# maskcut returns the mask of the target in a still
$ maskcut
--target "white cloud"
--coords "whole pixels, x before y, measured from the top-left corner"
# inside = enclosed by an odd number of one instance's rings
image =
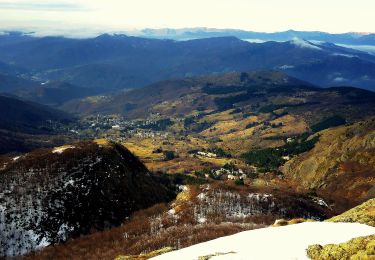
[[[278,68],[285,70],[290,69],[292,69],[296,66],[290,65],[283,65]]]
[[[252,43],[262,43],[267,42],[265,40],[257,39],[242,39],[245,41]]]
[[[38,28],[42,30],[53,25],[56,29],[68,31],[74,28],[83,28],[87,30],[123,30],[133,28],[159,28],[170,27],[174,28],[195,27],[228,28],[236,28],[259,31],[280,31],[289,29],[304,30],[318,30],[334,32],[361,31],[373,31],[375,22],[373,12],[375,5],[374,0],[361,0],[361,5],[357,2],[334,0],[329,1],[323,0],[308,1],[292,0],[281,1],[277,0],[177,0],[105,0],[37,0],[0,0],[0,28]],[[319,13],[319,20],[315,15]]]
[[[337,77],[332,80],[335,82],[343,82],[348,80],[343,77]]]
[[[359,56],[356,55],[346,54],[342,53],[333,53],[332,56],[340,56],[348,58],[354,58]]]
[[[348,48],[356,49],[361,51],[366,52],[370,54],[375,54],[375,46],[367,45],[351,45],[341,44],[337,44],[337,45]]]
[[[85,10],[82,5],[66,2],[38,1],[40,2],[26,1],[0,1],[0,10],[24,10],[29,11],[33,10],[40,11],[75,11],[79,10],[81,11]]]

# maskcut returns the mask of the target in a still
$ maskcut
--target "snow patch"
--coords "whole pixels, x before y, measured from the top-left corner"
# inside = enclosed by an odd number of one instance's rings
[[[16,161],[21,157],[21,156],[16,156],[18,157],[15,157],[11,160]]]
[[[359,56],[355,55],[341,53],[334,53],[330,55],[335,56],[340,56],[350,58],[354,58]]]
[[[332,80],[335,82],[343,82],[347,80],[343,77],[337,77]]]
[[[307,222],[305,223],[279,227],[272,227],[242,232],[195,245],[179,250],[168,253],[152,258],[156,260],[193,259],[197,259],[201,256],[214,255],[219,252],[233,252],[232,254],[213,256],[210,260],[227,259],[235,260],[256,259],[275,259],[284,260],[297,259],[301,260],[308,259],[306,252],[307,246],[315,244],[322,244],[320,245],[343,243],[353,238],[363,236],[367,236],[375,233],[375,228],[365,225],[357,223],[340,223],[318,222]]]
[[[62,154],[65,150],[69,149],[73,149],[76,147],[74,146],[69,145],[65,146],[59,147],[53,149],[52,153]]]
[[[59,236],[57,237],[63,241],[67,239],[67,234],[75,229],[74,228],[74,227],[69,226],[65,223],[63,223],[59,228],[57,235]]]
[[[39,83],[41,84],[39,85],[45,85],[49,83],[49,80],[48,80],[44,82]]]
[[[355,45],[339,44],[335,44],[342,47],[349,48],[365,52],[369,54],[374,55],[375,53],[375,46],[373,45]]]
[[[313,201],[319,205],[329,208],[329,206],[323,199],[316,197],[312,199],[314,200]]]
[[[268,42],[266,40],[258,39],[244,39],[242,40],[247,42],[254,43],[263,43]]]
[[[203,199],[207,196],[203,193],[201,193],[196,197],[200,200],[205,200]]]
[[[72,179],[71,179],[64,184],[64,188],[70,185],[73,186],[74,186],[75,181]]]
[[[179,191],[188,191],[189,189],[187,185],[178,185],[177,187]]]
[[[318,50],[322,50],[321,48],[315,45],[308,41],[302,39],[296,38],[294,38],[294,39],[290,41],[290,43],[298,47],[302,48],[306,48]]]
[[[296,66],[290,65],[283,65],[278,68],[285,70],[290,69],[292,69]]]
[[[198,223],[202,224],[206,222],[208,220],[204,217],[201,217],[198,219]]]

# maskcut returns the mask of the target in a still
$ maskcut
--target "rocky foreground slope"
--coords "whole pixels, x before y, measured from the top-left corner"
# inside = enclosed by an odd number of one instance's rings
[[[375,259],[375,232],[373,235],[356,238],[345,243],[324,245],[313,245],[308,247],[308,254],[311,259],[318,260],[364,259]],[[342,214],[327,220],[329,222],[356,222],[375,227],[375,199],[372,199]]]
[[[371,226],[374,218],[374,207],[375,199],[373,199],[341,215],[335,217],[325,222],[309,222],[298,224],[279,227],[272,227],[242,232],[234,235],[220,238],[168,253],[158,256],[153,259],[245,259],[316,259],[322,260],[343,259],[371,259],[375,256],[374,245],[374,240],[375,228]],[[273,250],[264,250],[271,246]],[[319,243],[319,245],[308,246],[315,243]],[[357,221],[361,223],[344,223],[347,222],[355,222]]]
[[[87,141],[50,149],[40,149],[16,158],[0,157],[0,256],[13,256],[25,253],[41,247],[94,231],[112,227],[120,224],[132,213],[137,210],[148,207],[156,203],[168,201],[173,198],[174,193],[154,179],[142,163],[125,148],[117,144],[110,143],[104,140],[98,140],[94,142]]]
[[[139,259],[147,259],[149,252],[165,252],[166,248],[176,250],[220,237],[237,233],[243,231],[266,227],[277,219],[283,218],[287,219],[294,218],[309,218],[317,220],[325,219],[327,215],[331,213],[329,209],[310,198],[306,196],[283,190],[276,190],[272,188],[254,188],[216,183],[201,185],[191,185],[183,186],[183,190],[171,204],[158,204],[150,208],[136,212],[119,227],[95,233],[62,243],[55,246],[46,248],[26,256],[25,259],[35,260],[46,259],[114,259],[138,259],[131,258],[146,252]]]
[[[308,222],[293,225],[278,227],[272,227],[242,232],[234,235],[220,238],[168,253],[158,256],[151,259],[160,260],[184,259],[188,260],[203,259],[209,259],[213,260],[220,259],[240,260],[247,259],[278,259],[282,260],[293,259],[309,259],[306,253],[306,249],[309,245],[319,241],[324,244],[344,242],[354,237],[369,235],[375,233],[375,228],[361,224],[355,223],[337,223],[315,222]]]

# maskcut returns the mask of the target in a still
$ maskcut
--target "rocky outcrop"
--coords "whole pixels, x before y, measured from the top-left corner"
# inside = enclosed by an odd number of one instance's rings
[[[327,221],[332,222],[355,222],[364,224],[369,225],[375,227],[375,199],[370,199],[364,203],[344,213],[327,220]]]
[[[370,236],[355,238],[346,243],[336,244],[329,244],[324,246],[318,245],[309,246],[307,251],[310,258],[314,260],[339,260],[348,259],[352,260],[371,259],[375,258],[375,235]]]
[[[336,260],[347,259],[373,259],[375,256],[375,235],[371,235],[369,236],[355,238],[345,243],[338,244],[316,245],[309,246],[308,251],[308,255],[311,259],[318,260],[331,260],[338,259]],[[356,222],[375,227],[375,199],[370,199],[364,203],[342,214],[327,220],[327,222]]]
[[[20,157],[10,158],[1,158],[0,163],[0,256],[12,256],[26,253],[38,248],[97,230],[101,230],[119,225],[133,212],[159,202],[168,201],[173,198],[174,193],[157,181],[148,171],[143,164],[124,147],[104,140],[93,142],[87,141],[50,149],[40,149]]]

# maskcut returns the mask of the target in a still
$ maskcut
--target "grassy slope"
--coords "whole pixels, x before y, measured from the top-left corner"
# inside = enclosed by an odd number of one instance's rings
[[[294,158],[285,164],[282,169],[287,178],[293,182],[298,188],[310,191],[316,191],[320,195],[332,200],[337,204],[341,204],[344,211],[374,196],[375,170],[375,159],[374,155],[375,145],[374,139],[375,135],[375,120],[371,119],[363,122],[356,123],[352,125],[339,127],[325,130],[319,133],[320,137],[319,141],[312,150]]]

